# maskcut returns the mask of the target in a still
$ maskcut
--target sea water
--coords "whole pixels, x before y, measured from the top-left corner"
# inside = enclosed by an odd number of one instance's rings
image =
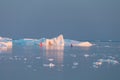
[[[67,46],[62,48],[64,49],[60,50],[47,50],[43,47],[41,47],[34,45],[29,45],[29,46],[14,44],[12,48],[13,49],[4,50],[0,50],[0,80],[120,80],[120,42],[111,42],[113,41],[103,42],[97,41],[91,43],[95,44],[91,47],[73,47]]]

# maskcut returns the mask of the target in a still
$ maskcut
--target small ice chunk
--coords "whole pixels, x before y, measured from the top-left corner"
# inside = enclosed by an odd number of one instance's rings
[[[24,61],[27,61],[27,58],[24,58]]]
[[[44,67],[48,67],[50,65],[47,64],[43,64]]]
[[[111,59],[115,59],[115,57],[111,56],[107,56]]]
[[[52,68],[56,65],[52,63],[48,63],[50,64],[43,64],[44,67],[47,67]]]
[[[101,66],[102,64],[102,62],[96,62],[96,66],[97,65]]]
[[[49,65],[50,69],[51,68],[55,66],[55,64],[51,63]]]
[[[114,64],[119,64],[119,63],[116,59],[115,61],[113,56],[111,59],[98,59],[98,61],[93,63],[93,66],[98,66],[98,67],[102,65],[103,63]],[[113,59],[112,60],[112,58],[113,58]]]
[[[102,65],[102,62],[94,62],[93,65],[94,68],[100,68],[98,67]]]
[[[119,64],[119,62],[115,60],[114,59],[113,64]]]
[[[41,57],[36,57],[36,59],[41,59]]]
[[[52,61],[55,59],[51,58],[47,60]]]
[[[99,68],[99,66],[95,65],[92,66],[95,68]]]
[[[99,62],[105,62],[105,60],[103,59],[98,59]]]
[[[103,65],[102,64],[102,62],[95,62],[92,64],[99,66]]]
[[[18,60],[18,56],[14,56],[14,59],[17,60]]]
[[[120,63],[116,60],[114,60],[108,59],[107,62],[109,63],[116,64]]]
[[[72,70],[73,69],[77,68],[77,66],[72,66]]]
[[[75,66],[79,65],[79,63],[77,62],[73,62],[74,67]]]
[[[28,68],[31,68],[33,66],[31,65],[27,65]]]
[[[84,53],[84,57],[87,58],[91,55],[85,54]]]
[[[74,54],[70,54],[70,56],[76,58],[74,57],[78,57]]]

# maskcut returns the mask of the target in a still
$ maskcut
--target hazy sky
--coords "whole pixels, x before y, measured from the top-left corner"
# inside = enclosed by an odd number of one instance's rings
[[[113,40],[120,41],[120,0],[0,0],[0,36],[4,36],[9,37],[16,39],[23,38],[23,37],[36,38],[46,37],[50,38],[56,36],[60,35],[58,34],[63,34],[65,38],[68,38],[78,40]]]

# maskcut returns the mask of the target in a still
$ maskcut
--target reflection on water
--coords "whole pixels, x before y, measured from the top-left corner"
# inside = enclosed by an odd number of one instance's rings
[[[64,46],[49,46],[51,47],[47,47],[46,52],[44,55],[45,59],[44,57],[44,66],[49,66],[51,68],[55,67],[60,70],[62,70],[63,63],[64,51]]]
[[[26,69],[33,69],[33,71],[35,71],[40,68],[37,67],[53,68],[52,69],[54,68],[59,71],[62,71],[63,64],[64,50],[64,46],[47,47],[47,49],[43,48],[45,47],[41,48],[41,46],[39,49],[39,46],[14,46],[13,50],[14,49],[12,53],[12,48],[13,47],[4,47],[6,48],[2,47],[0,49],[1,54],[0,56],[0,60],[3,62],[9,62],[13,63],[17,61],[23,63],[25,66],[26,64]],[[11,53],[11,55],[7,55],[6,53]]]
[[[1,47],[0,49],[0,53],[12,53],[12,47],[7,48],[9,47]]]
[[[45,49],[49,51],[50,50],[58,50],[56,51],[60,50],[64,50],[64,46],[59,45],[61,46],[57,45],[59,46],[55,45],[57,46],[52,45],[54,46],[45,46]]]

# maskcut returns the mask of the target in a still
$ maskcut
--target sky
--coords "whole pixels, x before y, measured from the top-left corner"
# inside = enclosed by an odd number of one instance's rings
[[[63,34],[64,38],[76,40],[101,40],[105,41],[109,40],[120,41],[120,0],[0,0],[0,36],[9,37],[14,39],[29,38],[43,38],[41,37],[50,38],[55,37],[59,35],[59,34]]]

